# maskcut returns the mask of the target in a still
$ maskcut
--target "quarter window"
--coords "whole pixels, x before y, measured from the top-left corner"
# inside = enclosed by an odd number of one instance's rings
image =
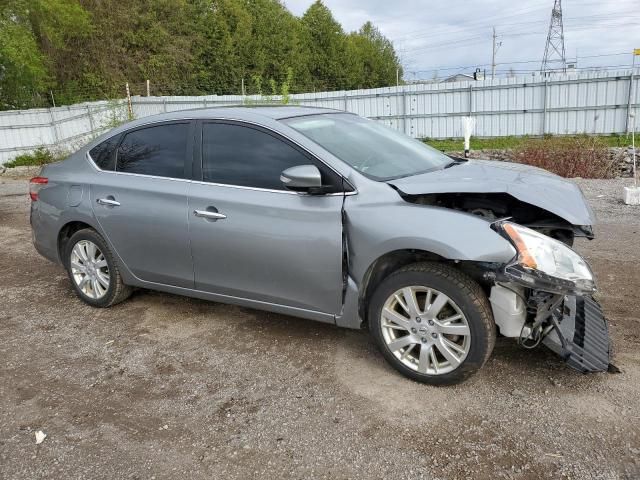
[[[102,170],[112,171],[115,169],[116,151],[121,135],[115,135],[91,149],[89,153],[95,164]]]
[[[166,124],[135,130],[126,134],[118,149],[117,160],[117,171],[123,172],[175,178],[185,178],[185,163],[189,123],[181,123],[179,124]]]
[[[323,184],[331,187],[326,191],[341,191],[341,178],[336,174],[284,141],[258,129],[240,125],[216,123],[204,123],[203,128],[203,159],[202,172],[204,181],[228,185],[233,185],[276,190],[286,190],[279,178],[283,170],[295,166],[313,164],[319,168],[322,174]]]

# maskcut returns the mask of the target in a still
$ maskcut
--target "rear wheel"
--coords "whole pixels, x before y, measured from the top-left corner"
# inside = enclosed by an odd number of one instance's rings
[[[379,348],[389,363],[403,374],[415,380],[436,385],[443,385],[459,383],[481,368],[489,357],[495,342],[495,326],[488,301],[480,286],[468,276],[449,266],[436,263],[421,263],[407,266],[393,273],[379,285],[373,295],[369,308],[369,327]]]
[[[84,229],[75,233],[68,241],[65,254],[66,266],[72,285],[77,295],[86,303],[95,307],[110,307],[128,298],[132,289],[124,284],[110,249],[102,237],[92,229]]]

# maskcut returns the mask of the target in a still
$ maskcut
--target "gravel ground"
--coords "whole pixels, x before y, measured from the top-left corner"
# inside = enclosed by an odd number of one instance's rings
[[[523,351],[510,340],[500,338],[488,365],[465,385],[437,389],[406,380],[386,365],[367,334],[275,314],[146,291],[138,291],[129,301],[105,311],[84,306],[73,294],[63,269],[42,259],[31,246],[25,181],[0,179],[0,478],[254,478],[519,478],[638,478],[640,474],[640,335],[638,310],[640,209],[620,204],[621,190],[630,180],[579,180],[600,219],[596,240],[577,243],[595,268],[601,290],[600,299],[609,318],[616,364],[624,373],[580,375],[545,350]],[[37,446],[34,433],[42,429],[48,437]]]

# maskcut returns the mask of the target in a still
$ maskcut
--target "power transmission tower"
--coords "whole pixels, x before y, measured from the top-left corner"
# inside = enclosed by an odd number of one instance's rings
[[[554,5],[551,13],[551,17],[544,55],[541,68],[541,72],[543,73],[554,69],[553,64],[560,64],[555,69],[560,69],[566,73],[566,60],[564,40],[561,0],[554,0]]]

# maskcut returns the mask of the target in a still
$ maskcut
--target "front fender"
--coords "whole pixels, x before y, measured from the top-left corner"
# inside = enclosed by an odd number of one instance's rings
[[[369,266],[383,255],[392,251],[414,249],[433,253],[450,260],[507,263],[515,257],[516,251],[512,244],[493,230],[489,221],[475,215],[443,208],[410,204],[402,201],[381,205],[382,204],[359,205],[355,203],[345,205],[346,228],[348,241],[350,272],[355,281],[360,285]]]

